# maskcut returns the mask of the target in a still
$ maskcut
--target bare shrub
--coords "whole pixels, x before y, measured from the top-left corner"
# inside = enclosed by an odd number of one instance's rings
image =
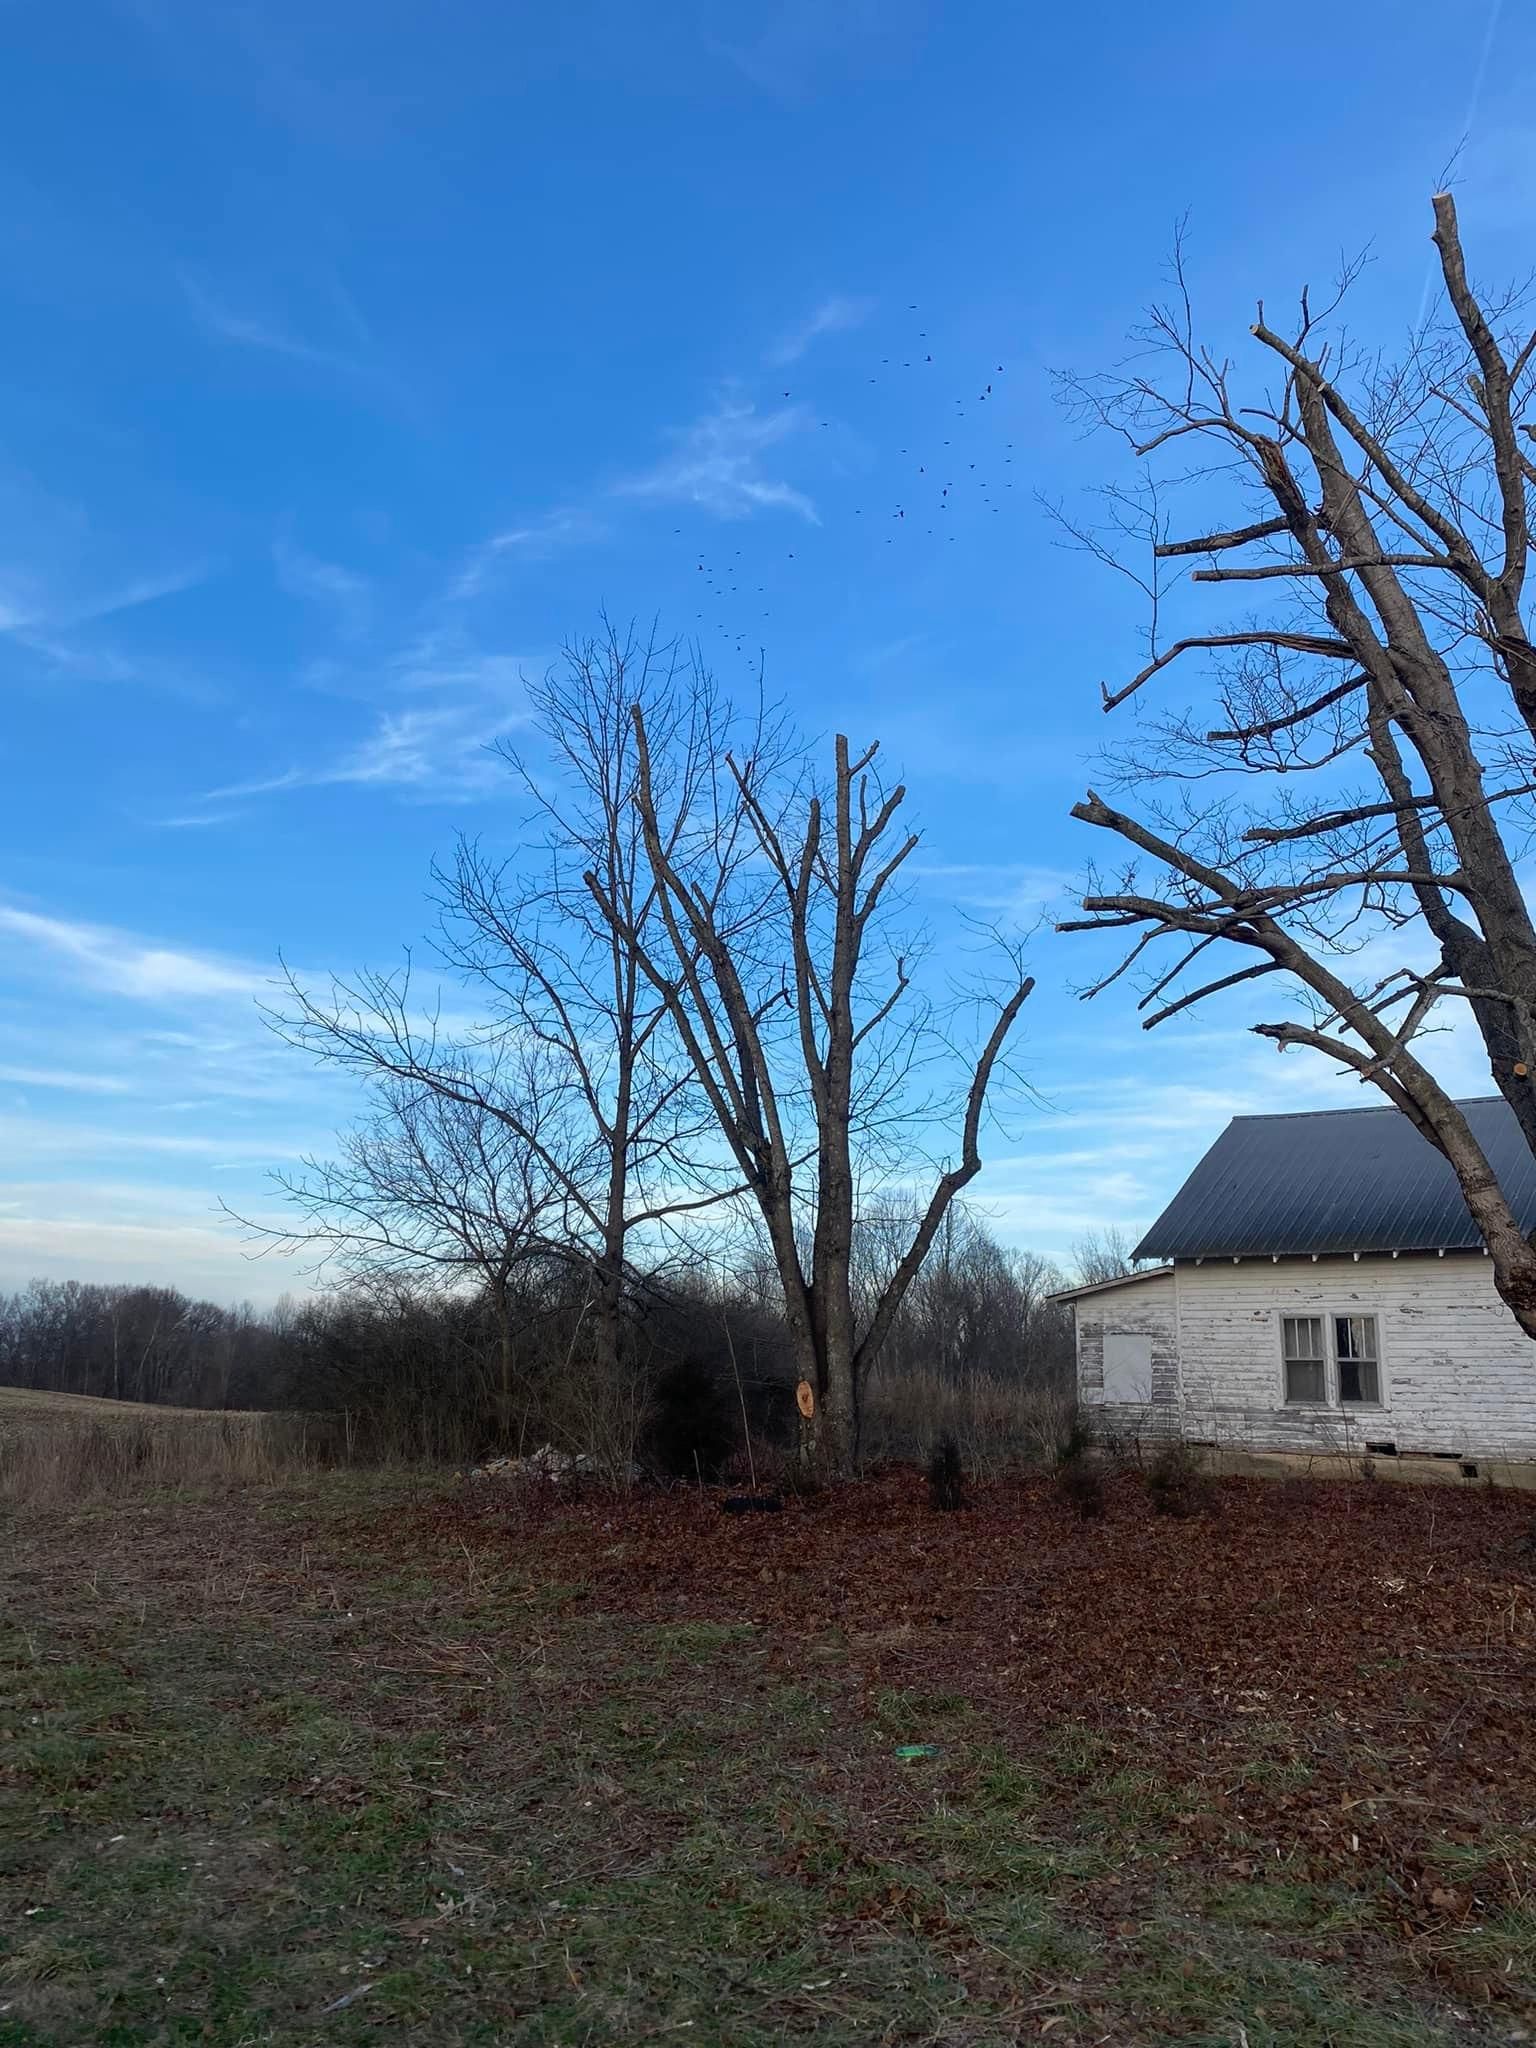
[[[1058,1467],[1064,1468],[1084,1460],[1093,1445],[1094,1439],[1092,1427],[1086,1415],[1075,1407],[1070,1414],[1066,1429],[1059,1442],[1056,1455]]]
[[[1106,1504],[1105,1466],[1091,1455],[1094,1445],[1093,1433],[1087,1417],[1079,1410],[1073,1410],[1055,1448],[1057,1492],[1081,1520],[1096,1519],[1104,1515]]]
[[[1187,1443],[1176,1441],[1164,1445],[1151,1460],[1146,1471],[1147,1491],[1155,1512],[1182,1518],[1201,1512],[1211,1504],[1211,1484],[1196,1452]]]
[[[631,1485],[638,1469],[638,1453],[650,1419],[650,1391],[645,1377],[623,1356],[613,1362],[589,1360],[581,1370],[556,1378],[547,1390],[543,1413],[552,1444],[576,1457],[589,1457],[601,1482],[618,1488]]]
[[[1056,1483],[1059,1494],[1079,1518],[1085,1520],[1102,1518],[1106,1508],[1106,1492],[1105,1473],[1102,1465],[1084,1456],[1078,1456],[1059,1466]]]
[[[862,1420],[861,1447],[865,1462],[899,1461],[922,1464],[935,1438],[954,1437],[964,1469],[972,1479],[981,1479],[1023,1464],[1050,1464],[1068,1424],[1072,1403],[1067,1393],[1010,1377],[974,1372],[951,1378],[923,1368],[898,1370],[880,1369],[868,1384]]]
[[[964,1481],[963,1468],[958,1445],[953,1435],[947,1433],[938,1441],[929,1463],[928,1474],[930,1505],[937,1511],[957,1511],[964,1505]]]

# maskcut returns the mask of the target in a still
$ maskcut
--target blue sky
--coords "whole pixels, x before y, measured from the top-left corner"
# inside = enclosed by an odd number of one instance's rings
[[[1090,850],[1066,814],[1108,732],[1098,682],[1135,666],[1137,616],[1094,564],[1059,547],[1038,498],[1069,500],[1117,466],[1053,406],[1049,370],[1106,366],[1160,280],[1174,220],[1188,212],[1195,291],[1221,334],[1371,242],[1353,326],[1391,345],[1418,313],[1429,254],[1428,196],[1456,145],[1463,230],[1480,276],[1526,270],[1536,203],[1536,18],[1513,6],[1357,0],[1314,35],[1249,5],[1091,0],[1061,11],[912,0],[627,0],[552,8],[406,0],[9,0],[0,125],[0,1285],[37,1273],[170,1278],[222,1298],[274,1296],[292,1275],[245,1258],[217,1203],[260,1206],[265,1172],[325,1144],[349,1099],[265,1033],[254,1010],[281,952],[303,970],[386,963],[426,926],[426,868],[460,830],[512,837],[511,790],[486,748],[519,728],[521,681],[606,608],[692,634],[728,681],[762,650],[769,680],[812,730],[878,738],[911,781],[930,905],[1037,910],[1060,896]],[[1059,1255],[1091,1224],[1143,1224],[1234,1110],[1349,1099],[1323,1073],[1198,1017],[1145,1039],[1115,992],[1084,1010],[1071,995],[1094,965],[1082,941],[1040,936],[1025,1061],[1048,1106],[1021,1119],[978,1190],[1007,1236]]]

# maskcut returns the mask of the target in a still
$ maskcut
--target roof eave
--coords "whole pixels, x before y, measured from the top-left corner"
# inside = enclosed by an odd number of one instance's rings
[[[1145,1269],[1113,1277],[1107,1280],[1054,1291],[1046,1298],[1054,1302],[1071,1302],[1079,1298],[1170,1275],[1173,1271],[1172,1261]]]

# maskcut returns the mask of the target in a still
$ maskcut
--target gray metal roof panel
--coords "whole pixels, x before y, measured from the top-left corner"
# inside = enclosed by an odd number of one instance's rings
[[[1410,1251],[1476,1249],[1482,1246],[1449,1163],[1396,1108],[1386,1107],[1233,1118],[1137,1247],[1135,1256],[1160,1259],[1387,1250]],[[1524,1230],[1536,1229],[1536,1163],[1510,1106],[1497,1095],[1460,1103]]]

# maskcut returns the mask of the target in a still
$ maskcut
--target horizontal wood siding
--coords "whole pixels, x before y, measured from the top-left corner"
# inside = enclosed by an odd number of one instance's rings
[[[1432,1256],[1253,1259],[1181,1263],[1176,1270],[1178,1345],[1185,1435],[1240,1447],[1358,1452],[1367,1441],[1392,1440],[1400,1451],[1458,1452],[1470,1457],[1536,1458],[1536,1349],[1495,1294],[1490,1261],[1480,1253]],[[1284,1314],[1372,1314],[1378,1319],[1383,1401],[1381,1408],[1289,1407],[1283,1401],[1280,1322]]]
[[[1178,1432],[1180,1382],[1175,1302],[1175,1274],[1164,1272],[1080,1298],[1075,1304],[1079,1395],[1103,1435]],[[1152,1344],[1152,1368],[1148,1402],[1134,1404],[1103,1402],[1104,1335],[1109,1332],[1150,1336]]]

